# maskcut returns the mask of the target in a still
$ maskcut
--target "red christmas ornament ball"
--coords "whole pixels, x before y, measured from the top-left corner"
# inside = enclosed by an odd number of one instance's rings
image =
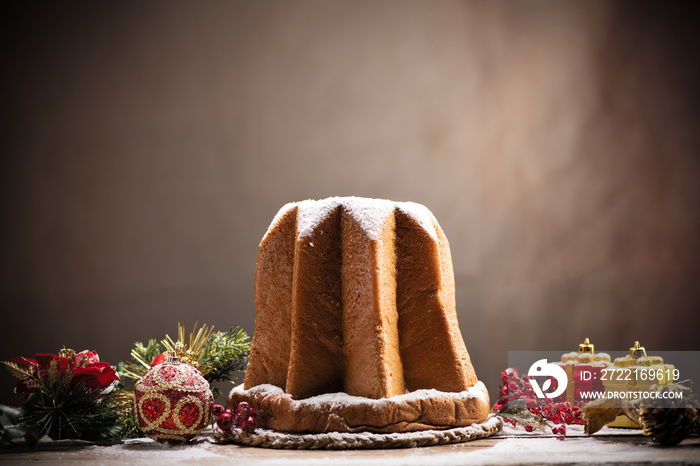
[[[183,443],[194,437],[206,427],[210,421],[214,397],[206,380],[197,369],[190,365],[182,363],[175,358],[166,358],[165,362],[152,367],[135,385],[134,396],[135,413],[140,427],[149,437],[164,443]]]

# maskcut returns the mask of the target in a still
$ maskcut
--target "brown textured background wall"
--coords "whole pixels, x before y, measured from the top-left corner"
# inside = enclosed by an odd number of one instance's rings
[[[637,338],[651,350],[698,350],[700,293],[700,132],[698,37],[688,5],[672,2],[302,2],[256,2],[150,2],[33,4],[21,1],[2,5],[3,50],[0,269],[0,359],[56,351],[63,345],[95,349],[110,363],[127,358],[132,342],[174,333],[177,321],[254,329],[252,286],[258,242],[278,208],[288,201],[341,194],[418,201],[432,209],[450,239],[455,267],[460,324],[478,374],[494,393],[510,349],[572,349],[587,336],[601,349],[624,350]],[[0,374],[0,401],[11,401],[12,377]]]

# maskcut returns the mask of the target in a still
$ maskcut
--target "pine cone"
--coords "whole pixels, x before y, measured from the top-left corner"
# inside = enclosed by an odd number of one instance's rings
[[[683,398],[675,398],[664,400],[668,407],[662,408],[652,406],[659,401],[643,400],[639,412],[639,417],[643,428],[642,433],[651,436],[653,441],[666,446],[676,445],[686,438],[697,429],[700,418],[699,405],[696,398],[689,386],[684,383],[670,385],[662,388],[662,392],[683,391]]]

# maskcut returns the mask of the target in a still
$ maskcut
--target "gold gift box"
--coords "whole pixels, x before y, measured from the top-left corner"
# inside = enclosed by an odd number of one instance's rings
[[[606,371],[608,372],[603,380],[606,393],[639,392],[650,390],[652,385],[656,385],[657,391],[673,382],[673,373],[675,368],[673,365],[664,363],[663,358],[659,356],[648,356],[644,347],[640,345],[639,341],[635,341],[634,346],[630,348],[630,354],[626,356],[615,359],[613,363]],[[626,427],[639,428],[640,426],[632,421],[626,416],[620,416],[615,420],[607,425],[613,427]]]
[[[572,352],[563,354],[559,365],[563,367],[567,375],[568,382],[566,392],[554,401],[567,401],[573,406],[578,402],[583,401],[580,396],[580,391],[591,391],[604,389],[600,381],[602,371],[609,367],[611,359],[608,353],[595,353],[594,346],[590,341],[589,338],[585,338],[583,343],[579,345],[578,352]],[[586,373],[589,377],[582,377],[582,373]]]

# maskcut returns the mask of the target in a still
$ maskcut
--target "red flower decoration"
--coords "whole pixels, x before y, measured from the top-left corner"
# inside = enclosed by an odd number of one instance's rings
[[[42,372],[48,372],[50,368],[52,362],[55,361],[58,366],[59,372],[61,375],[65,375],[69,368],[69,362],[67,358],[51,354],[36,354],[36,360]]]
[[[36,360],[23,357],[13,358],[12,362],[29,367],[32,374],[35,378],[45,377],[50,370],[52,363],[57,366],[59,376],[66,377],[70,372],[71,378],[70,382],[72,387],[81,382],[88,389],[104,389],[108,387],[114,382],[119,380],[117,373],[108,363],[100,362],[98,354],[93,351],[86,350],[77,354],[74,359],[51,354],[36,354]],[[26,380],[19,380],[15,388],[16,393],[34,393],[37,389],[28,385]]]
[[[29,359],[24,357],[19,357],[11,360],[13,362],[18,364],[22,364],[28,366],[33,366],[38,367],[38,364],[36,360]]]
[[[77,354],[75,362],[75,367],[83,366],[96,363],[100,361],[98,354],[94,351],[88,350],[84,350]]]
[[[84,382],[85,387],[92,389],[105,389],[113,383],[111,382],[120,381],[115,371],[108,363],[102,362],[96,362],[96,363],[83,367],[76,367],[73,371],[72,385],[74,385],[80,381]]]

